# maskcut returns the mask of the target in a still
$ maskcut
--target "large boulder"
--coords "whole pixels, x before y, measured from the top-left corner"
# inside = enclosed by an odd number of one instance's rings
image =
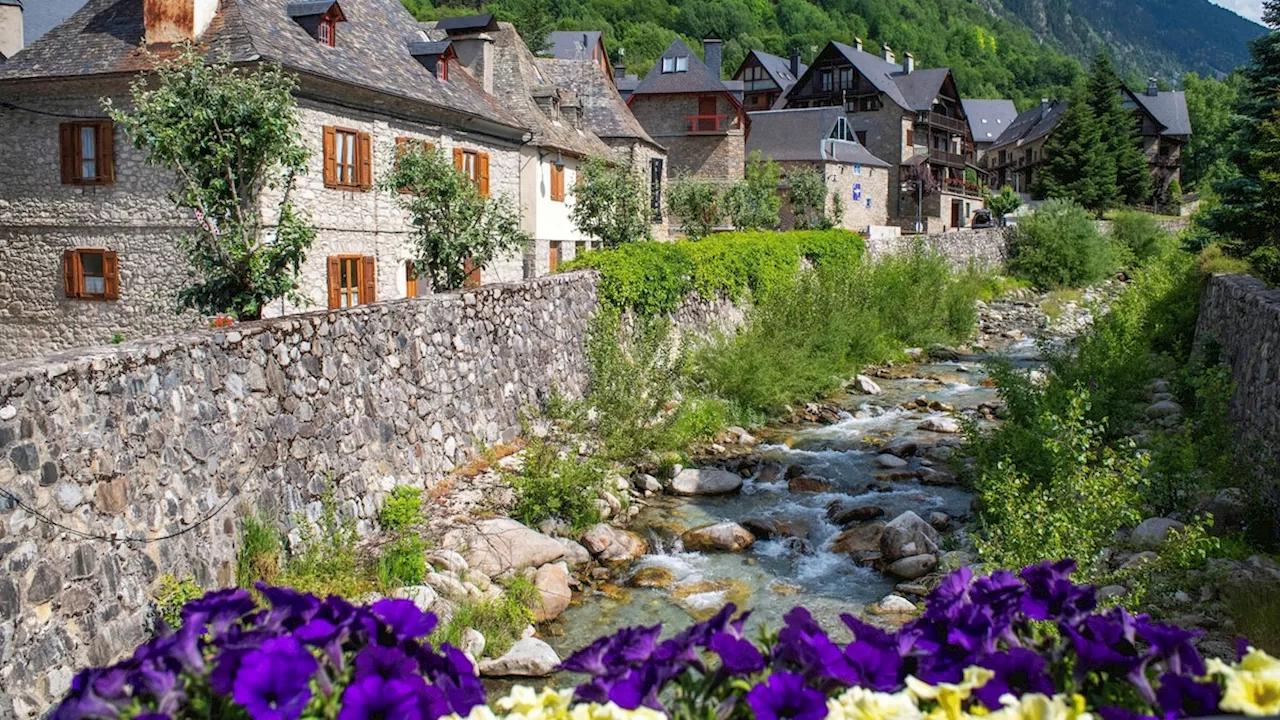
[[[1242,490],[1238,488],[1226,488],[1212,498],[1204,500],[1196,508],[1195,512],[1200,515],[1207,514],[1212,516],[1213,522],[1210,532],[1215,535],[1224,535],[1239,532],[1250,517],[1250,509]]]
[[[685,550],[699,552],[739,552],[751,546],[755,541],[755,536],[739,524],[732,522],[722,522],[687,530],[681,537]]]
[[[833,524],[844,526],[852,523],[870,520],[881,517],[886,514],[882,508],[875,506],[858,506],[846,508],[834,503],[828,510],[827,516]]]
[[[859,374],[854,379],[850,385],[851,389],[861,394],[872,395],[879,395],[882,391],[881,387],[870,378],[868,376]]]
[[[564,549],[564,555],[562,559],[567,563],[569,567],[575,567],[591,562],[591,555],[587,549],[580,544],[568,538],[556,538]]]
[[[531,637],[516,642],[507,653],[498,658],[484,660],[479,663],[479,674],[486,677],[547,677],[559,666],[561,661],[554,649],[542,640]]]
[[[533,609],[535,622],[541,623],[554,619],[563,613],[569,606],[572,596],[567,568],[564,561],[541,566],[536,573],[533,582],[541,597],[541,604]]]
[[[919,447],[918,439],[902,436],[890,440],[883,445],[881,449],[885,452],[901,458],[906,458],[910,457],[916,453]]]
[[[873,459],[874,464],[882,468],[891,469],[897,469],[905,467],[908,464],[907,461],[895,455],[886,452],[879,455]]]
[[[938,561],[936,555],[930,554],[922,554],[902,558],[890,564],[887,568],[887,572],[897,578],[904,580],[914,580],[922,577],[936,570],[938,566]]]
[[[1145,520],[1132,530],[1130,537],[1131,544],[1138,550],[1153,550],[1158,549],[1166,543],[1169,538],[1170,532],[1174,530],[1181,530],[1185,527],[1181,522],[1167,518],[1158,517]]]
[[[588,551],[602,561],[613,562],[626,562],[643,556],[648,550],[647,544],[639,535],[604,523],[600,523],[588,529],[582,538],[582,543]]]
[[[927,418],[916,427],[920,430],[946,434],[953,434],[960,433],[962,429],[960,425],[955,419],[943,416]]]
[[[411,600],[422,612],[431,612],[438,599],[438,595],[434,589],[426,585],[413,585],[395,589],[391,593],[391,597]]]
[[[913,511],[906,511],[888,523],[880,540],[880,550],[885,562],[892,563],[900,559],[917,555],[931,554],[936,555],[939,549],[939,535],[933,527]]]
[[[842,533],[833,540],[830,548],[831,552],[855,555],[879,551],[885,527],[884,523],[874,522],[848,530]]]
[[[565,553],[564,547],[555,539],[531,529],[515,520],[508,518],[494,518],[478,521],[471,525],[447,532],[441,544],[444,549],[457,551],[464,557],[469,567],[490,577],[496,576],[508,571],[519,572],[527,568],[541,566],[560,559]]]
[[[689,468],[680,471],[672,480],[670,487],[673,493],[684,495],[710,495],[725,494],[735,492],[742,486],[743,480],[738,474],[715,468]]]

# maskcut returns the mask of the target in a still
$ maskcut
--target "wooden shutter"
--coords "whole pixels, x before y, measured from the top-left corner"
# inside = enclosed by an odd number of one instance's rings
[[[471,288],[481,286],[481,268],[473,262],[471,258],[464,259],[464,272],[465,274],[464,287]]]
[[[61,183],[70,184],[74,183],[77,174],[76,161],[77,133],[74,123],[61,123],[60,128],[60,155]]]
[[[358,133],[358,159],[359,185],[361,189],[366,190],[371,189],[373,185],[372,161],[373,157],[371,143],[371,137],[369,133]]]
[[[104,120],[97,124],[97,147],[98,151],[97,164],[100,184],[110,184],[114,182],[114,129],[112,121]]]
[[[65,250],[63,257],[64,293],[67,298],[76,298],[80,296],[81,285],[79,256],[76,250]]]
[[[375,258],[371,256],[364,256],[361,258],[360,289],[360,303],[363,304],[371,303],[376,301],[376,265]]]
[[[489,153],[478,153],[476,157],[478,172],[477,178],[478,182],[479,193],[481,197],[488,197],[490,193],[489,172]]]
[[[333,309],[339,308],[341,304],[340,288],[339,284],[340,280],[340,273],[339,258],[335,256],[329,256],[327,262],[328,308]]]
[[[560,242],[551,242],[549,249],[549,271],[554,273],[559,263]]]
[[[453,148],[453,160],[455,169],[460,171],[464,168],[463,150],[460,148]]]
[[[104,282],[104,299],[109,300],[115,300],[119,299],[119,280],[118,257],[117,252],[113,251],[105,251],[103,254]]]
[[[334,126],[323,126],[323,181],[325,186],[332,188],[337,186],[336,149],[336,134]]]
[[[417,278],[417,269],[414,261],[409,260],[405,263],[406,297],[418,297]]]

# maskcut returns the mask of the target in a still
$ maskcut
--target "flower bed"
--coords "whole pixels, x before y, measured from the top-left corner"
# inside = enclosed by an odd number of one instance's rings
[[[886,720],[952,720],[983,716],[1005,720],[1126,720],[1139,717],[1174,718],[1230,713],[1260,716],[1280,714],[1280,661],[1251,648],[1235,664],[1203,659],[1192,643],[1197,634],[1116,608],[1099,613],[1092,588],[1071,583],[1072,560],[974,579],[968,568],[950,575],[929,598],[924,615],[890,634],[847,615],[841,617],[855,640],[843,645],[833,641],[802,607],[790,611],[781,630],[754,641],[744,636],[745,616],[734,618],[734,606],[663,641],[660,626],[630,628],[598,640],[566,660],[563,669],[588,676],[576,689],[535,691],[524,686],[489,704],[469,658],[447,644],[435,649],[427,640],[437,621],[406,600],[383,600],[361,608],[334,597],[323,600],[283,588],[259,587],[268,607],[260,609],[246,590],[217,590],[183,607],[181,628],[144,644],[123,664],[80,672],[53,718],[78,718],[248,718],[266,720],[306,718],[431,720],[449,715],[478,720],[498,718],[774,718]]]

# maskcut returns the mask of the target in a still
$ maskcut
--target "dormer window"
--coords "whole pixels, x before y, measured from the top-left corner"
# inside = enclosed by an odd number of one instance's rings
[[[320,19],[318,27],[318,39],[320,43],[331,47],[335,47],[336,27],[336,22],[330,17],[326,16]]]
[[[845,118],[843,116],[838,118],[830,136],[832,139],[850,141],[857,141],[856,135]]]
[[[665,74],[674,73],[687,72],[688,68],[688,56],[678,56],[676,57],[666,57],[662,58],[662,67],[661,72]]]
[[[452,41],[447,39],[439,41],[429,41],[425,40],[413,41],[409,43],[410,54],[421,64],[435,75],[436,79],[446,83],[449,79],[449,66],[452,60],[456,59],[456,52],[452,45]]]
[[[320,44],[332,47],[336,46],[337,24],[347,20],[336,0],[295,0],[288,3],[286,10],[289,17],[293,19]]]

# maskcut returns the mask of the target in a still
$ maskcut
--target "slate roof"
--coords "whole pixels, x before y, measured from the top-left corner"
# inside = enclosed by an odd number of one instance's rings
[[[995,143],[993,148],[1008,145],[1019,141],[1028,142],[1044,137],[1057,125],[1066,109],[1066,102],[1053,101],[1049,104],[1047,112],[1044,107],[1039,105],[1020,114]]]
[[[276,0],[222,0],[220,10],[200,40],[211,56],[240,63],[271,61],[297,72],[363,88],[488,121],[512,134],[523,126],[466,72],[454,73],[449,82],[441,82],[409,53],[408,42],[424,39],[417,24],[399,0],[352,0],[342,8],[348,22],[339,23],[336,48],[320,44],[286,13],[286,3]],[[131,73],[150,69],[151,65],[140,48],[144,35],[141,0],[89,0],[83,8],[0,67],[0,81],[33,78],[78,77],[116,73]]]
[[[300,1],[288,2],[286,6],[286,13],[289,17],[293,18],[324,14],[335,4],[336,0],[298,0]]]
[[[547,35],[547,41],[550,47],[541,54],[557,59],[570,60],[589,59],[593,48],[601,41],[602,32],[598,31],[553,31]]]
[[[678,36],[671,43],[632,93],[633,96],[651,94],[667,94],[721,92],[732,92],[719,78],[714,76],[703,62]],[[686,72],[662,73],[661,68],[663,57],[688,57]]]
[[[582,106],[584,121],[587,127],[599,137],[607,139],[618,138],[642,141],[656,148],[662,147],[648,134],[630,111],[621,95],[596,62],[588,59],[574,60],[570,59],[538,58],[537,63],[548,81],[575,91]]]
[[[910,109],[907,99],[893,76],[901,72],[903,68],[899,65],[886,62],[882,57],[858,50],[851,46],[832,41],[832,45],[874,86],[901,107]]]
[[[452,33],[464,33],[496,30],[498,26],[492,13],[480,14],[447,18],[438,21],[435,25],[438,29]]]
[[[950,72],[948,68],[929,68],[921,69],[917,68],[910,73],[904,73],[893,76],[893,80],[898,86],[907,102],[907,108],[917,112],[927,112],[933,107],[934,101],[939,94],[946,79]]]
[[[837,123],[844,115],[840,107],[812,108],[763,111],[752,114],[752,128],[746,142],[746,152],[760,151],[763,156],[779,162],[792,161],[832,161],[888,168],[889,164],[873,155],[869,150],[856,141],[831,139],[831,134]]]
[[[984,99],[963,99],[961,103],[969,122],[972,136],[976,143],[995,143],[1017,118],[1018,114],[1013,101],[1005,99],[988,100]]]
[[[15,6],[20,8],[24,6],[23,5],[21,0],[0,0],[0,5],[5,6]]]
[[[793,85],[799,78],[791,73],[790,63],[788,59],[758,50],[753,50],[748,55],[748,59],[754,56],[759,63],[783,92]],[[809,67],[801,62],[800,67],[800,74],[803,75]]]
[[[1192,129],[1186,104],[1185,92],[1179,91],[1168,91],[1160,92],[1154,96],[1141,92],[1128,91],[1131,96],[1159,123],[1165,127],[1161,135],[1178,136],[1188,136],[1192,134]]]

